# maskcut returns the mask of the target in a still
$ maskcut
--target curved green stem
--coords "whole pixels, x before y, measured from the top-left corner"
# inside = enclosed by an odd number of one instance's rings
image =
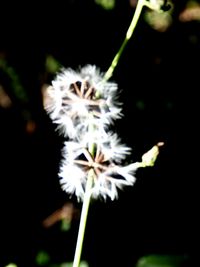
[[[119,50],[115,56],[109,68],[105,74],[104,77],[104,81],[105,81],[109,80],[112,75],[114,70],[118,63],[123,51],[132,35],[137,24],[140,16],[141,14],[142,9],[146,2],[145,0],[138,0],[138,2],[134,13],[133,18],[126,34],[126,36]]]
[[[82,249],[85,230],[88,213],[91,195],[91,191],[93,183],[93,175],[94,177],[93,169],[91,169],[88,174],[88,178],[87,180],[82,209],[78,235],[74,258],[73,267],[79,267]],[[126,36],[119,50],[113,60],[111,64],[111,65],[107,71],[104,76],[104,81],[107,81],[112,75],[114,70],[117,65],[122,53],[133,33],[138,21],[141,14],[142,9],[146,2],[146,0],[138,0],[138,2],[134,13],[133,18],[126,34]],[[95,148],[95,144],[91,143],[90,145],[89,143],[89,151],[93,156]],[[93,131],[93,126],[92,124],[89,130]]]

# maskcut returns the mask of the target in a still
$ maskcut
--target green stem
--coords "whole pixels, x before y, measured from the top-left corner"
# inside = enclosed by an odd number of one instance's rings
[[[104,77],[104,81],[105,81],[109,80],[112,75],[115,68],[116,67],[121,56],[123,51],[132,35],[137,24],[143,7],[146,3],[146,1],[144,0],[138,0],[138,2],[134,13],[133,18],[126,34],[126,36],[119,50],[115,56],[109,68],[105,74]]]
[[[85,230],[88,213],[91,195],[91,191],[93,183],[94,173],[93,169],[90,169],[88,173],[88,175],[86,185],[83,202],[79,227],[79,229],[76,247],[73,265],[73,267],[79,267],[82,250],[83,243]],[[94,156],[95,150],[95,145],[93,142],[89,142],[88,147],[88,149],[92,156]],[[94,125],[91,123],[90,122],[88,131],[91,132],[95,131],[94,130]],[[92,114],[89,114],[89,120],[93,121],[92,120],[93,116]]]
[[[86,224],[88,213],[90,201],[92,184],[93,182],[93,169],[91,169],[88,174],[88,177],[85,190],[83,203],[81,215],[79,228],[77,241],[74,259],[73,266],[74,267],[79,267],[82,249],[83,242]]]
[[[73,267],[79,267],[82,250],[84,236],[86,224],[88,213],[90,201],[92,185],[93,183],[93,176],[94,174],[92,169],[91,169],[88,174],[88,178],[87,180],[82,209],[78,235],[74,258]],[[104,81],[107,81],[112,75],[114,70],[117,65],[122,53],[133,33],[139,19],[142,9],[146,2],[146,0],[138,0],[138,2],[133,18],[126,34],[126,36],[118,52],[114,58],[111,64],[111,65],[105,74],[104,79]],[[95,147],[93,143],[89,144],[89,152],[94,155],[94,151]],[[93,131],[93,126],[92,124],[89,130]]]

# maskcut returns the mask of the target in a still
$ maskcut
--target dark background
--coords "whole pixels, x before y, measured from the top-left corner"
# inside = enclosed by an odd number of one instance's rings
[[[198,241],[197,210],[198,146],[199,99],[198,95],[199,81],[200,43],[200,25],[197,21],[181,22],[178,17],[185,7],[186,1],[177,1],[174,6],[172,25],[164,32],[156,31],[141,17],[133,36],[127,46],[111,79],[117,82],[121,91],[120,99],[123,103],[124,117],[116,123],[116,130],[124,142],[133,148],[133,161],[140,160],[142,155],[159,141],[164,141],[164,145],[154,167],[138,170],[135,186],[119,191],[119,199],[113,202],[109,200],[105,203],[99,200],[92,202],[89,215],[82,258],[88,261],[91,267],[105,266],[133,266],[141,256],[153,253],[158,254],[192,255],[195,250],[195,241]],[[77,208],[81,208],[81,204],[61,191],[57,175],[63,142],[63,138],[59,136],[43,108],[42,101],[41,87],[44,81],[50,83],[53,75],[45,76],[45,57],[50,54],[64,66],[76,69],[87,64],[95,64],[103,71],[107,70],[122,42],[133,15],[134,9],[128,1],[117,1],[114,10],[106,11],[92,1],[70,0],[66,1],[43,4],[28,2],[24,4],[7,2],[1,5],[0,42],[0,56],[16,71],[26,91],[28,101],[23,102],[14,92],[7,73],[0,68],[0,81],[12,101],[12,106],[7,109],[0,107],[0,140],[1,144],[0,191],[1,214],[0,233],[0,265],[4,266],[10,262],[15,262],[21,267],[35,266],[35,256],[40,248],[48,251],[53,262],[72,261],[78,229],[78,220],[73,219],[71,231],[62,233],[58,224],[47,230],[43,228],[41,222],[50,214],[60,207],[67,201],[72,201]],[[27,131],[27,123],[30,119],[34,126],[33,131]]]

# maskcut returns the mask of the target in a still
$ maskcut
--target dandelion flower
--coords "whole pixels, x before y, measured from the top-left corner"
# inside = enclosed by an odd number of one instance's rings
[[[111,135],[108,135],[108,138],[105,149],[105,144],[97,143],[96,142],[95,147],[94,156],[89,152],[87,147],[81,146],[81,143],[75,142],[65,142],[65,145],[63,149],[63,160],[61,166],[59,175],[61,179],[60,181],[63,189],[68,193],[71,194],[75,193],[78,199],[82,199],[83,197],[89,171],[92,169],[93,171],[93,184],[91,193],[94,198],[103,197],[105,200],[107,196],[113,200],[118,197],[117,188],[121,188],[126,185],[132,185],[135,181],[134,174],[138,167],[138,164],[130,164],[126,166],[121,166],[120,164],[124,158],[125,154],[129,152],[129,148],[119,144],[119,141],[115,135],[112,141]],[[117,145],[116,147],[112,147],[113,140]]]
[[[49,97],[50,101],[47,102],[45,108],[49,114],[54,123],[58,124],[58,127],[64,135],[73,138],[81,131],[86,131],[88,126],[88,120],[89,114],[93,114],[93,125],[101,125],[104,127],[113,122],[113,120],[121,117],[121,112],[120,103],[117,102],[117,90],[118,88],[116,83],[103,81],[103,74],[95,67],[97,66],[87,65],[76,72],[71,69],[63,69],[62,72],[57,75],[54,81],[52,81],[52,85],[47,88],[47,93]]]

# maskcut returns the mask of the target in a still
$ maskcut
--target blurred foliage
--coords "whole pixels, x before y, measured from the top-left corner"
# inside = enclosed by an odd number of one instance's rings
[[[95,0],[96,4],[100,5],[103,9],[108,10],[112,10],[115,6],[116,2],[115,4],[115,0]]]
[[[25,129],[27,133],[31,133],[35,131],[36,125],[32,118],[32,116],[31,112],[29,108],[29,100],[30,100],[26,89],[23,85],[23,80],[22,82],[21,78],[16,71],[8,62],[6,58],[2,57],[0,57],[0,72],[3,77],[2,82],[0,79],[0,107],[5,108],[3,109],[9,108],[15,106],[17,106],[21,116],[25,122]]]
[[[57,265],[52,265],[49,267],[72,267],[73,266],[73,262],[68,263],[67,261],[66,263],[62,263]],[[89,267],[88,263],[85,261],[81,261],[79,267]]]
[[[9,79],[10,81],[10,86],[13,93],[20,101],[24,103],[28,102],[28,97],[25,88],[23,87],[19,77],[15,70],[10,66],[9,65],[5,59],[1,58],[0,59],[0,70],[2,70]]]
[[[5,90],[4,85],[3,87],[0,83],[0,107],[5,108],[10,108],[12,106],[12,102],[11,99]]]
[[[48,253],[45,251],[41,250],[41,252],[40,250],[36,256],[36,257],[35,261],[36,259],[36,264],[39,266],[43,266],[47,265],[50,261],[50,257]]]
[[[138,263],[137,263],[136,267],[181,267],[184,262],[186,258],[185,256],[179,255],[148,255],[139,259]]]
[[[27,93],[27,89],[23,85],[23,81],[14,68],[9,64],[7,59],[5,55],[0,55],[0,69],[1,77],[3,77],[2,82],[0,79],[0,107],[5,108],[3,109],[9,108],[16,105],[18,106],[20,110],[21,116],[26,123],[25,126],[27,133],[31,133],[35,131],[36,125],[32,117],[32,112],[30,108],[30,98]],[[56,60],[52,55],[47,55],[44,63],[45,67],[44,72],[40,73],[41,81],[41,90],[43,94],[43,86],[48,80],[53,75],[62,67],[61,63]]]
[[[19,76],[13,67],[9,65],[6,58],[0,58],[0,70],[3,74],[4,76],[8,78],[9,84],[8,86],[10,87],[9,90],[10,90],[12,95],[18,100],[19,100],[21,104],[27,104],[29,100],[28,97],[26,89],[22,84],[21,80]],[[55,59],[52,55],[48,55],[46,56],[45,65],[45,73],[40,73],[43,77],[43,82],[46,82],[48,76],[54,74],[58,71],[59,71],[62,66],[60,62]],[[0,95],[1,97],[4,93],[4,100],[6,96],[7,97],[6,91],[9,89],[2,87],[1,83],[0,86]]]
[[[171,7],[169,11],[167,12],[159,12],[152,10],[149,9],[145,11],[144,16],[145,21],[155,30],[162,32],[165,32],[171,25],[173,21],[172,16],[173,9],[171,3]]]
[[[61,222],[61,231],[69,231],[71,227],[71,222],[70,221],[66,219],[62,219]]]
[[[199,1],[189,0],[191,1],[188,1],[186,5],[184,10],[180,13],[179,18],[180,21],[183,22],[196,21],[200,21],[200,5]]]
[[[73,266],[73,262],[69,262],[55,263],[52,262],[50,256],[46,251],[42,250],[41,251],[40,250],[36,256],[36,260],[35,258],[36,264],[37,266],[52,267],[71,267]],[[81,261],[80,263],[80,267],[89,267],[88,263],[85,261]],[[15,265],[9,265],[5,267],[18,267]]]
[[[54,74],[58,71],[59,71],[61,67],[62,67],[60,62],[59,62],[51,55],[47,55],[45,64],[45,68],[47,73]]]
[[[59,222],[61,227],[60,226],[61,231],[69,231],[71,227],[72,218],[73,219],[79,219],[79,210],[74,207],[73,203],[67,202],[60,208],[56,210],[46,218],[44,219],[42,223],[45,228],[48,228]]]
[[[44,251],[41,251],[37,254],[36,259],[36,266],[53,267],[71,267],[73,266],[73,262],[69,262],[55,263],[50,262],[50,257],[48,253]],[[81,261],[79,267],[89,267],[88,263],[85,261]],[[5,266],[6,267],[18,267],[15,263],[11,263]]]
[[[35,258],[36,264],[37,266],[52,267],[71,267],[73,266],[73,262],[69,262],[55,263],[54,264],[51,260],[51,258],[47,251],[42,250],[41,251],[40,250],[36,256],[36,260]],[[81,261],[80,263],[80,267],[89,267],[88,263],[85,261]],[[18,267],[15,265],[9,265],[5,267]]]
[[[6,267],[17,267],[17,265],[13,263],[11,263],[5,266]]]

